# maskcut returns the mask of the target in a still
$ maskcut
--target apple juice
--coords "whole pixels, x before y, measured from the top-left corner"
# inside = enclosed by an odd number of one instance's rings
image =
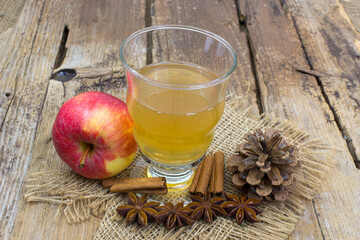
[[[149,86],[149,84],[143,86],[139,83],[132,87],[132,93],[128,94],[127,102],[129,112],[134,122],[134,136],[141,150],[145,155],[153,160],[163,163],[173,165],[190,163],[202,157],[210,145],[214,135],[214,129],[222,114],[224,109],[224,100],[218,101],[218,91],[215,87],[211,87],[204,89],[181,90],[168,88]],[[215,74],[209,70],[195,65],[176,63],[160,63],[146,66],[138,70],[139,73],[153,80],[164,83],[191,84],[199,84],[211,81],[217,78]],[[141,92],[141,96],[136,96],[136,91]],[[135,88],[146,88],[146,92]]]

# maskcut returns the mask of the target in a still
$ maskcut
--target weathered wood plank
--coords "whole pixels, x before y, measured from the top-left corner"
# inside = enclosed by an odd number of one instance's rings
[[[251,69],[249,49],[248,48],[246,33],[240,31],[239,22],[235,2],[231,1],[212,1],[189,0],[185,1],[155,1],[152,10],[152,25],[171,24],[177,24],[188,25],[205,29],[220,35],[232,45],[238,56],[238,66],[230,82],[228,89],[228,93],[237,96],[243,96],[245,105],[250,107],[252,112],[257,115],[259,112],[256,102],[256,90],[254,77]]]
[[[121,38],[145,25],[144,14],[145,2],[83,1],[61,3],[28,0],[18,23],[12,31],[0,36],[0,48],[5,52],[0,57],[0,152],[1,181],[0,186],[0,200],[2,204],[0,216],[0,238],[7,238],[11,230],[13,239],[90,239],[97,226],[96,219],[86,223],[69,226],[62,217],[59,222],[53,221],[56,210],[49,204],[20,204],[23,181],[29,167],[31,172],[52,169],[67,169],[66,165],[60,161],[52,147],[50,130],[56,114],[62,103],[76,94],[88,90],[100,90],[116,95],[122,86],[121,77],[116,73],[122,68],[117,57]],[[266,111],[291,120],[314,136],[322,138],[331,145],[346,149],[346,143],[341,137],[332,114],[314,77],[295,72],[294,68],[310,69],[291,19],[285,16],[278,1],[265,1],[240,2],[240,7],[247,5],[248,26],[254,52],[263,103]],[[324,192],[318,195],[314,205],[309,204],[293,238],[356,239],[359,234],[359,212],[358,195],[359,173],[354,167],[349,153],[340,151],[333,156],[337,159],[336,166],[323,184]],[[350,119],[348,123],[340,122],[344,126],[358,127],[353,118],[341,113],[338,108],[349,102],[354,104],[359,99],[355,88],[345,93],[356,100],[348,99],[340,94],[341,100],[336,99],[337,94],[329,87],[339,80],[342,85],[335,85],[341,90],[349,83],[358,88],[357,82],[353,83],[347,78],[356,79],[356,62],[350,62],[348,69],[341,54],[351,55],[345,45],[339,45],[341,57],[332,59],[330,39],[337,43],[336,35],[328,32],[335,29],[334,25],[324,25],[325,20],[317,16],[327,14],[334,22],[340,10],[330,3],[328,11],[317,5],[312,10],[313,3],[289,0],[289,5],[298,10],[291,9],[311,65],[316,71],[333,74],[344,73],[344,77],[327,78],[320,77],[331,104],[342,119]],[[154,6],[153,25],[172,23],[194,25],[217,33],[229,41],[238,53],[241,63],[229,91],[244,96],[250,83],[249,105],[256,107],[255,86],[251,71],[245,33],[239,31],[236,19],[236,9],[232,1],[209,1],[205,3],[198,1],[173,1],[160,2],[156,1]],[[79,68],[76,79],[64,83],[49,79],[65,24],[70,30],[66,47],[66,57],[57,69],[70,68]],[[346,29],[341,32],[358,46],[350,30]],[[91,70],[77,67],[97,67]],[[4,97],[6,93],[11,93],[9,97]],[[324,31],[319,33],[320,25]]]
[[[0,58],[0,131],[3,124],[10,105],[14,97],[16,91],[17,83],[24,75],[24,71],[26,70],[32,49],[32,43],[37,34],[38,24],[38,20],[42,15],[42,9],[45,2],[39,1],[30,1],[26,4],[27,8],[19,18],[19,22],[24,22],[20,27],[10,29],[0,35],[0,50],[1,48]],[[16,68],[11,68],[12,63],[18,67]],[[35,11],[29,11],[30,5]],[[8,44],[11,42],[15,44]]]
[[[51,79],[49,85],[42,113],[38,123],[30,169],[30,173],[46,170],[59,170],[70,169],[58,157],[52,144],[51,135],[51,128],[57,113],[63,103],[77,94],[87,91],[102,91],[117,96],[126,83],[120,73],[122,68],[118,55],[121,42],[131,33],[145,26],[144,13],[145,1],[84,1],[71,2],[55,1],[53,5],[44,11],[49,18],[44,19],[42,24],[60,21],[50,16],[58,11],[57,7],[60,3],[67,14],[63,16],[61,31],[66,25],[69,30],[66,43],[63,47],[62,57],[63,61],[56,71],[66,68],[76,70],[77,74],[71,81],[63,82]],[[100,221],[95,217],[83,223],[69,225],[62,214],[56,221],[54,217],[57,211],[57,206],[46,203],[40,203],[28,204],[21,202],[19,213],[16,218],[12,235],[12,239],[92,239]],[[129,22],[123,21],[130,18]]]
[[[286,1],[302,40],[304,44],[305,50],[312,69],[329,74],[329,76],[321,76],[319,80],[328,101],[331,106],[334,113],[337,117],[336,120],[343,134],[344,139],[348,140],[348,146],[353,156],[356,165],[360,168],[360,83],[360,35],[350,22],[344,10],[338,1],[334,0],[328,1],[326,3],[306,1],[290,0]]]
[[[0,65],[2,68],[0,74],[1,98],[3,98],[3,94],[11,93],[7,99],[1,102],[1,108],[0,153],[1,151],[0,160],[1,177],[0,186],[0,239],[8,239],[18,212],[18,205],[22,200],[20,193],[21,193],[25,175],[28,169],[31,159],[35,133],[37,129],[38,120],[41,113],[50,74],[51,74],[53,61],[56,53],[48,49],[56,49],[59,40],[58,36],[61,29],[50,23],[41,25],[44,10],[48,9],[52,5],[45,1],[38,1],[34,0],[27,2],[16,26],[1,39],[1,48],[3,52],[0,58]]]
[[[323,96],[315,78],[309,75],[298,72],[294,69],[294,65],[310,69],[299,38],[291,19],[286,16],[279,1],[273,0],[269,1],[261,0],[257,1],[246,1],[247,9],[246,13],[247,25],[255,58],[261,94],[266,112],[283,118],[287,118],[301,128],[322,139],[331,146],[335,146],[342,149],[347,149],[346,143],[336,125],[332,113]],[[306,224],[306,231],[297,232],[293,237],[298,239],[313,238],[338,239],[356,239],[360,232],[358,222],[360,221],[359,206],[355,196],[359,196],[360,192],[357,186],[360,182],[360,176],[352,161],[350,153],[346,150],[336,152],[333,157],[336,161],[336,166],[329,173],[322,185],[323,192],[318,195],[313,204],[317,215],[311,214],[308,222],[303,220],[300,224]],[[308,204],[307,213],[313,212]]]
[[[105,68],[111,68],[115,70],[122,70],[122,65],[119,56],[120,45],[125,38],[135,31],[145,27],[145,0],[131,1],[116,1],[108,0],[106,1],[78,1],[74,4],[70,5],[73,10],[74,15],[69,17],[67,24],[69,31],[66,47],[67,47],[66,56],[60,68],[88,67]]]

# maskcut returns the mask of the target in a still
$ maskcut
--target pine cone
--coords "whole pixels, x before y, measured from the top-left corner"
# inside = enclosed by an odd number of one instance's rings
[[[260,129],[256,129],[253,134],[245,134],[244,138],[245,142],[239,145],[235,151],[235,155],[231,156],[227,161],[227,166],[228,170],[234,173],[232,180],[235,185],[244,188],[247,192],[249,197],[260,199],[264,197],[269,200],[278,200],[282,201],[286,200],[288,194],[288,190],[296,185],[296,180],[292,174],[299,172],[302,164],[295,158],[298,152],[298,148],[288,142],[279,131],[270,128],[265,130],[265,135]]]

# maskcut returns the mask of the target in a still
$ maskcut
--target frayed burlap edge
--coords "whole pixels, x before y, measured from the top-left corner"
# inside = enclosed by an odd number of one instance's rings
[[[115,210],[117,206],[126,202],[126,194],[113,194],[102,188],[100,181],[85,179],[70,171],[44,172],[34,174],[27,182],[26,201],[45,201],[59,205],[58,215],[64,214],[69,223],[83,221],[93,215],[99,216],[105,214],[101,223],[95,235],[95,239],[186,239],[285,239],[292,233],[304,209],[304,201],[312,199],[319,190],[320,184],[328,169],[332,167],[335,162],[330,158],[333,149],[327,146],[319,140],[309,138],[307,134],[293,126],[290,122],[272,118],[266,114],[255,119],[248,116],[250,111],[242,110],[241,99],[234,99],[227,102],[224,114],[217,128],[212,146],[208,151],[215,151],[220,150],[224,152],[227,159],[232,154],[237,144],[241,142],[244,134],[257,128],[264,129],[270,127],[281,130],[289,141],[299,147],[298,159],[302,162],[302,170],[296,177],[298,181],[297,187],[289,193],[288,199],[284,202],[265,202],[260,206],[263,212],[259,217],[262,222],[250,224],[246,222],[241,226],[237,225],[232,219],[218,218],[214,223],[210,224],[200,221],[192,226],[170,231],[165,230],[162,226],[152,223],[146,228],[141,228],[134,224],[130,225],[118,217]],[[134,162],[118,176],[127,176],[138,177],[144,175],[146,164],[138,155]],[[165,196],[150,196],[153,200],[162,201],[171,201],[175,203],[181,201],[190,201],[185,190],[184,192],[170,193]],[[240,191],[231,182],[231,174],[226,170],[225,177],[225,192],[235,193]]]
[[[25,198],[27,202],[48,202],[58,205],[58,209],[54,219],[58,219],[63,213],[68,223],[80,222],[88,219],[91,215],[98,216],[103,216],[107,208],[109,203],[116,199],[116,195],[108,192],[108,190],[103,188],[100,181],[83,178],[72,171],[45,171],[32,174],[30,178],[28,179],[25,187],[26,191]]]

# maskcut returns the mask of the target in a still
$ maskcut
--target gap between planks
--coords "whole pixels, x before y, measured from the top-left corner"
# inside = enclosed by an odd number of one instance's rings
[[[310,75],[314,76],[319,87],[322,95],[325,101],[328,106],[334,117],[334,120],[338,129],[345,140],[348,150],[351,156],[356,167],[356,168],[360,169],[360,162],[356,155],[354,146],[351,140],[352,139],[347,136],[349,136],[348,132],[341,124],[340,117],[336,112],[334,107],[331,103],[328,95],[325,90],[324,86],[319,75],[312,74]],[[309,59],[309,54],[301,36],[299,29],[299,27],[294,17],[291,17],[291,20],[296,30],[296,32],[300,41],[307,63],[309,66],[311,70],[309,71],[317,71],[313,67],[312,63]],[[282,4],[281,7],[282,6],[284,11],[286,12],[286,10]]]
[[[261,91],[260,87],[259,78],[256,69],[256,61],[254,55],[254,51],[251,44],[251,40],[249,32],[246,25],[246,12],[245,8],[245,4],[241,4],[240,5],[239,0],[234,0],[235,5],[239,24],[239,28],[240,32],[244,32],[246,35],[247,42],[247,46],[249,50],[249,54],[251,71],[253,75],[255,81],[256,101],[260,115],[264,113],[264,108],[263,101],[261,95]]]
[[[246,34],[247,41],[249,52],[250,57],[251,69],[255,81],[256,99],[260,115],[263,114],[265,110],[265,108],[261,93],[260,81],[256,66],[257,65],[255,55],[255,53],[250,35],[247,24],[249,20],[247,17],[247,2],[239,0],[233,0],[235,1],[238,18],[240,29],[243,29]],[[322,239],[325,240],[323,230],[319,220],[318,213],[316,209],[316,205],[314,201],[311,201],[310,205],[311,204],[314,211],[317,223],[317,227],[318,227],[321,233]],[[306,57],[307,57],[305,50],[304,45],[298,32],[297,33],[298,37],[301,43],[302,48]],[[287,10],[280,0],[280,4],[284,12],[287,13]],[[310,67],[310,64],[307,58],[306,60]],[[321,90],[322,94],[325,93]]]
[[[145,27],[148,27],[152,26],[152,17],[153,1],[155,0],[146,0],[145,5]],[[153,46],[152,37],[152,32],[148,32],[146,38],[147,36],[147,41],[146,60],[146,64],[148,65],[152,63],[153,63],[152,46]]]
[[[33,38],[29,56],[25,65],[25,69],[24,72],[26,72],[27,68],[28,68],[33,49],[36,37],[37,37],[38,32],[40,23],[42,19],[44,9],[45,5],[45,2],[44,2],[41,7],[40,16],[37,22],[35,33]],[[0,133],[6,121],[6,120],[9,110],[11,107],[14,101],[17,90],[17,82],[19,79],[20,78],[16,78],[14,85],[14,90],[12,94],[12,98],[6,110],[4,118],[0,127]]]
[[[316,208],[316,205],[314,200],[310,201],[312,202],[313,210],[314,210],[317,222],[320,229],[321,235],[323,240],[325,240],[325,236],[323,232],[323,230],[321,226],[321,224],[319,218],[319,214]]]

